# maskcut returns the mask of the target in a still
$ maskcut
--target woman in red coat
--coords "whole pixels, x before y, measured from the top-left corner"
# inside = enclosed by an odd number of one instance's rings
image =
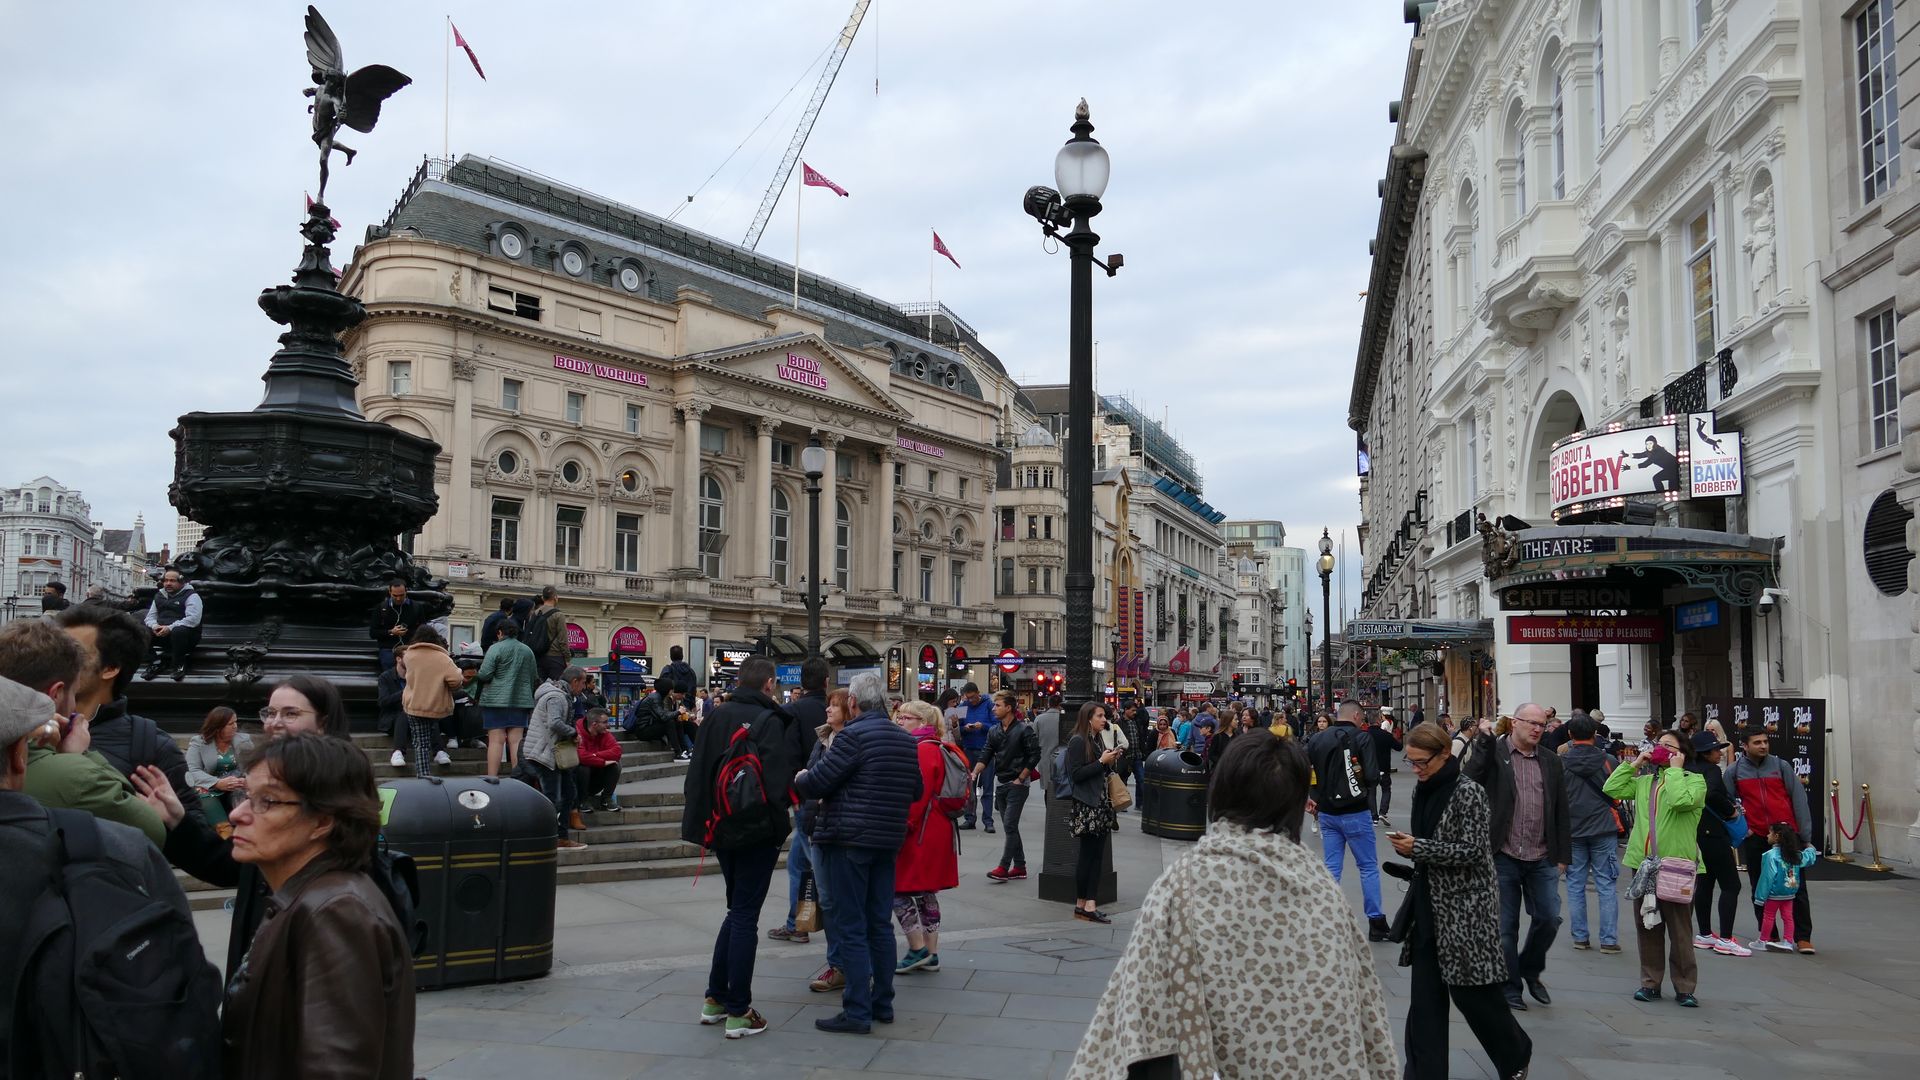
[[[946,771],[945,755],[958,752],[945,742],[945,721],[938,710],[923,701],[907,701],[895,713],[895,723],[916,737],[923,795],[910,806],[907,835],[896,857],[893,911],[908,939],[909,949],[901,958],[895,972],[901,974],[917,970],[937,971],[940,916],[937,892],[958,885],[958,852],[954,825],[938,798]]]

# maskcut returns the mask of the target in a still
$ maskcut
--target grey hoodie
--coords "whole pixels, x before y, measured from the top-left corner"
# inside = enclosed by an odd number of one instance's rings
[[[1571,837],[1578,839],[1617,835],[1617,827],[1607,799],[1597,789],[1604,785],[1617,763],[1596,745],[1569,743],[1563,759],[1566,777]]]

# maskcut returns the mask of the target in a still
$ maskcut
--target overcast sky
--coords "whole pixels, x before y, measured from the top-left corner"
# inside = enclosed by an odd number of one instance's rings
[[[965,269],[939,264],[936,289],[1023,382],[1065,381],[1068,262],[1047,252],[1018,202],[1026,186],[1045,182],[1081,95],[1114,164],[1098,232],[1127,267],[1095,284],[1100,387],[1165,418],[1205,473],[1204,497],[1232,517],[1281,518],[1295,544],[1348,529],[1348,570],[1357,569],[1354,440],[1345,417],[1382,174],[1410,31],[1397,4],[972,0],[963,4],[876,0],[812,134],[805,160],[852,193],[842,200],[814,188],[807,199],[802,265],[891,301],[927,298],[929,229],[937,229]],[[278,330],[254,306],[259,289],[285,281],[297,256],[302,192],[315,186],[300,3],[263,1],[116,6],[13,4],[0,17],[0,121],[10,159],[0,179],[15,249],[0,265],[1,366],[10,401],[6,483],[46,474],[81,489],[110,528],[144,513],[151,547],[172,539],[170,426],[183,411],[250,409]],[[744,236],[851,0],[682,0],[554,5],[454,0],[449,11],[488,73],[483,83],[455,50],[451,75],[451,151],[499,157],[636,207],[665,214],[700,189],[678,220],[736,243]],[[440,6],[329,0],[320,6],[341,39],[349,68],[384,62],[413,76],[369,135],[345,132],[362,157],[350,168],[334,167],[329,200],[347,246],[386,213],[423,155],[442,153],[445,26]],[[759,247],[782,260],[794,256],[791,187]]]

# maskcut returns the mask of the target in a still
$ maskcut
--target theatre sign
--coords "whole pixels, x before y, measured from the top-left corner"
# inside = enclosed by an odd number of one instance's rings
[[[1743,493],[1741,435],[1738,431],[1718,431],[1713,413],[1696,413],[1637,424],[1618,423],[1573,434],[1554,444],[1549,453],[1548,487],[1554,519],[1623,506],[1629,501],[1675,501],[1687,498],[1724,497]]]

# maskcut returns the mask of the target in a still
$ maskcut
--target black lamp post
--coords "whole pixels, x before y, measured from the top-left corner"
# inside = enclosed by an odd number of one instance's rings
[[[941,686],[943,691],[951,687],[954,665],[954,650],[957,644],[955,637],[949,632],[943,638],[942,645],[945,651]]]
[[[1332,552],[1333,545],[1327,530],[1323,527],[1323,535],[1319,543],[1320,554],[1317,564],[1323,592],[1323,627],[1322,631],[1323,679],[1327,710],[1331,712],[1334,706],[1333,690],[1334,676],[1331,658],[1331,633],[1332,627],[1330,607],[1330,581],[1335,562]]]
[[[1102,211],[1101,199],[1110,176],[1110,162],[1106,151],[1092,136],[1093,127],[1084,98],[1076,107],[1071,139],[1057,152],[1055,166],[1056,189],[1038,186],[1027,189],[1022,207],[1041,224],[1043,235],[1063,241],[1070,253],[1069,393],[1066,462],[1068,552],[1065,577],[1065,689],[1057,741],[1066,742],[1069,726],[1083,702],[1100,700],[1093,674],[1093,543],[1092,500],[1094,388],[1092,362],[1092,268],[1097,262],[1112,277],[1123,264],[1119,254],[1102,264],[1093,254],[1100,238],[1090,227],[1090,220]],[[1065,808],[1048,799],[1046,853],[1038,891],[1043,900],[1074,900],[1073,869],[1075,843],[1066,832]],[[1112,899],[1112,876],[1102,873],[1099,901]]]
[[[808,613],[807,659],[820,657],[820,615],[823,602],[820,574],[820,557],[821,535],[820,510],[821,480],[827,468],[827,453],[816,434],[809,437],[808,445],[801,451],[801,460],[806,479],[804,488],[809,500],[809,526],[808,587],[805,601]]]

